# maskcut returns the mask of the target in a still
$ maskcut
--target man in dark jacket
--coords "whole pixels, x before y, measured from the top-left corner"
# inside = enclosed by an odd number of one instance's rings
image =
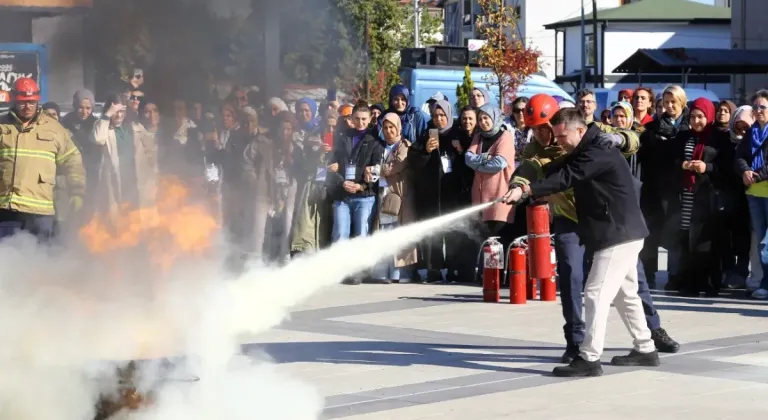
[[[549,170],[547,177],[523,187],[512,188],[505,198],[509,202],[517,202],[524,198],[538,199],[573,188],[577,215],[579,236],[586,249],[593,253],[593,263],[585,287],[585,310],[586,336],[580,348],[580,354],[567,366],[554,368],[555,376],[598,376],[602,374],[600,357],[603,352],[607,321],[611,304],[615,305],[634,340],[634,348],[628,356],[615,357],[611,364],[623,366],[659,366],[658,354],[646,323],[641,300],[638,294],[637,259],[648,231],[640,209],[638,189],[626,161],[612,138],[604,135],[597,126],[588,126],[578,109],[561,109],[552,119],[551,123],[556,140],[570,155]]]

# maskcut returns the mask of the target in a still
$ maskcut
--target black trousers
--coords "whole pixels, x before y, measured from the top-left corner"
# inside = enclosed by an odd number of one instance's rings
[[[721,287],[722,278],[721,249],[716,246],[711,246],[709,250],[705,252],[698,250],[695,246],[691,246],[689,232],[688,230],[680,230],[679,237],[681,250],[680,261],[680,276],[679,291],[684,294],[689,294],[693,295],[703,292],[710,294],[717,294]]]

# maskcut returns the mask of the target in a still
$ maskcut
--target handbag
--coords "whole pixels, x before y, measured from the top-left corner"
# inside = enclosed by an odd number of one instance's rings
[[[381,208],[381,213],[392,216],[399,216],[402,204],[402,198],[398,195],[390,191],[384,197],[382,201]]]

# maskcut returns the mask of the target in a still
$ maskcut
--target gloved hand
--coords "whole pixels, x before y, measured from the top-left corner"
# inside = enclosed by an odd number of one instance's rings
[[[83,198],[79,196],[72,196],[69,201],[70,209],[71,212],[76,213],[80,211],[82,209],[83,205]]]
[[[616,147],[620,148],[624,146],[625,140],[624,136],[620,134],[614,133],[604,133],[599,135],[598,140],[601,143],[609,145],[612,147]]]

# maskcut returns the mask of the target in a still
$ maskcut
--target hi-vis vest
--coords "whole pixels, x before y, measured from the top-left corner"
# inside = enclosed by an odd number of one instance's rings
[[[80,154],[66,129],[53,119],[40,113],[24,128],[12,111],[0,117],[0,209],[40,215],[55,215],[54,192],[57,173],[66,177],[70,195],[83,196],[85,188],[85,172]]]

